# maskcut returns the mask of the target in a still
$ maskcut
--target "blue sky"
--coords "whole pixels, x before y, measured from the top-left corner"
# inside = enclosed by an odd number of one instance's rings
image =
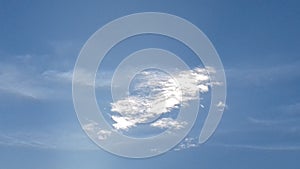
[[[71,1],[51,1],[47,2],[35,1],[0,1],[0,164],[0,168],[11,169],[92,169],[105,168],[109,169],[130,168],[172,168],[209,169],[213,168],[226,169],[238,168],[243,169],[263,168],[268,169],[294,168],[299,166],[300,148],[300,89],[299,84],[300,80],[299,37],[300,21],[299,2],[295,1],[214,1],[131,1],[103,1],[99,2]],[[211,40],[218,52],[223,63],[227,79],[227,108],[220,124],[213,136],[204,144],[178,151],[173,150],[158,157],[136,160],[117,157],[102,150],[92,143],[82,130],[75,113],[72,101],[70,77],[80,49],[89,37],[103,25],[119,17],[138,12],[149,12],[147,11],[169,13],[185,18],[200,28]],[[168,39],[151,36],[127,41],[116,47],[109,55],[125,56],[136,50],[146,47],[160,47],[184,54],[183,58],[190,64],[194,63],[194,58],[185,47],[178,48],[179,44]],[[194,139],[206,115],[202,113],[198,118],[197,123],[190,136]],[[103,60],[108,63],[107,72],[117,64],[120,58]],[[99,79],[110,75],[103,74]]]

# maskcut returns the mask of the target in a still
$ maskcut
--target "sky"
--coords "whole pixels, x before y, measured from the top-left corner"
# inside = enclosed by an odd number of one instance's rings
[[[298,1],[272,1],[254,0],[244,1],[230,0],[225,2],[220,0],[202,1],[157,0],[149,1],[50,1],[16,1],[0,0],[0,168],[11,169],[121,169],[155,168],[224,169],[248,169],[259,168],[268,169],[295,168],[299,166],[300,148],[300,72],[299,44],[300,14]],[[91,141],[82,129],[76,115],[72,100],[72,74],[77,57],[82,47],[92,34],[107,23],[120,17],[138,12],[161,12],[173,14],[188,20],[204,32],[217,50],[224,67],[227,81],[227,94],[226,107],[221,122],[212,137],[205,144],[198,144],[197,138],[206,115],[205,111],[209,101],[209,94],[203,96],[203,108],[190,134],[175,148],[159,156],[145,159],[132,159],[116,156],[101,149]],[[148,47],[162,48],[176,53],[192,67],[201,66],[201,62],[196,57],[186,46],[170,38],[152,35],[130,38],[114,47],[104,59],[96,81],[99,86],[96,91],[98,103],[106,111],[110,110],[111,97],[108,92],[109,80],[114,70],[124,57],[135,51]],[[141,136],[139,132],[129,134]]]

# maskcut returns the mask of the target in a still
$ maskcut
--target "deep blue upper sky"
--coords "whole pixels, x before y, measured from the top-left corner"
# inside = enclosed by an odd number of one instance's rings
[[[179,169],[183,168],[196,169],[248,169],[259,168],[270,169],[295,168],[299,167],[300,147],[300,69],[299,47],[300,13],[298,1],[268,1],[258,0],[240,1],[236,0],[188,1],[163,0],[143,1],[37,1],[16,1],[0,0],[0,164],[1,169],[96,169],[103,168],[107,169],[170,168]],[[222,120],[215,134],[204,145],[179,151],[175,151],[150,159],[134,160],[117,157],[97,148],[83,132],[76,117],[72,102],[70,76],[81,47],[94,32],[110,21],[122,16],[138,12],[150,12],[170,13],[186,19],[196,25],[209,37],[219,54],[224,66],[228,84],[227,107]],[[131,52],[144,45],[127,47],[124,42],[123,48]],[[155,48],[161,45],[168,46],[163,42],[154,44]],[[206,117],[200,114],[199,122]],[[176,51],[177,47],[169,47]]]

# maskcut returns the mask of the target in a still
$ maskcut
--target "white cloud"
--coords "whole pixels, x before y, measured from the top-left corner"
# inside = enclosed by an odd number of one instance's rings
[[[182,122],[177,121],[171,118],[162,118],[150,124],[153,127],[163,128],[161,129],[169,128],[180,129],[185,127],[186,124],[187,126],[187,122],[184,121]]]
[[[197,138],[189,137],[186,138],[178,145],[174,148],[174,151],[178,151],[187,149],[191,148],[195,148],[199,146],[200,144]]]
[[[113,125],[116,129],[122,129],[127,130],[130,128],[135,126],[140,123],[145,123],[150,121],[156,117],[168,113],[177,108],[188,105],[188,102],[192,100],[198,99],[198,93],[204,93],[208,92],[211,85],[219,85],[219,82],[211,82],[207,72],[213,73],[215,71],[211,68],[207,69],[203,68],[197,68],[190,70],[182,71],[174,75],[174,77],[155,71],[145,71],[137,78],[137,82],[133,87],[133,94],[125,98],[112,103],[111,104],[111,111],[119,114],[111,116],[115,122]],[[155,125],[150,126],[168,125],[167,124],[171,125],[176,122],[168,123],[165,121],[156,121]],[[165,129],[167,126],[164,126]]]
[[[83,124],[83,128],[87,133],[94,134],[96,133],[98,139],[100,140],[104,140],[108,138],[112,133],[110,130],[104,130],[100,128],[98,123],[93,121],[90,121],[90,122],[84,125]]]
[[[99,130],[97,133],[99,141],[100,140],[104,140],[108,138],[111,134],[112,132],[108,130]]]
[[[84,125],[83,124],[83,129],[88,132],[94,132],[94,130],[96,130],[98,125],[99,124],[93,121],[91,121],[91,122]]]
[[[127,119],[123,117],[117,116],[112,116],[112,118],[116,123],[113,124],[113,127],[117,129],[120,129],[127,130],[131,127],[136,125],[135,124],[134,120],[128,120],[128,117]]]
[[[216,105],[219,111],[223,111],[226,107],[227,109],[227,105],[223,102],[219,101],[217,105]]]

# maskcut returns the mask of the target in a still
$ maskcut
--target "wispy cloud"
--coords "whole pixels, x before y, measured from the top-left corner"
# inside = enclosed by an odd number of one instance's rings
[[[8,64],[0,64],[0,89],[3,92],[9,93],[22,96],[36,99],[40,98],[44,98],[45,94],[49,91],[46,86],[42,86],[42,80],[35,76],[37,76],[37,75],[27,70],[20,70],[20,68],[14,65]]]
[[[230,86],[264,86],[276,83],[284,83],[288,81],[292,81],[296,79],[299,79],[300,75],[300,72],[298,71],[300,66],[300,62],[294,62],[292,63],[285,64],[279,65],[274,65],[262,67],[244,68],[234,68],[228,69],[227,68],[226,73],[228,80],[229,78],[228,83]]]
[[[275,125],[280,124],[280,121],[276,120],[264,119],[259,119],[252,117],[248,117],[248,119],[251,123],[265,125],[269,125],[267,126],[271,125]]]
[[[0,92],[10,93],[11,94],[33,99],[64,99],[68,96],[71,100],[71,88],[72,84],[73,70],[62,71],[54,70],[48,70],[40,72],[36,70],[31,70],[26,67],[20,67],[20,66],[8,63],[0,63]],[[98,88],[106,87],[110,86],[110,80],[111,72],[102,72],[97,74],[96,84],[95,86]],[[87,84],[88,74],[83,73],[82,71],[81,78],[74,82],[79,83],[85,85],[93,85],[95,84]]]
[[[72,70],[67,71],[63,71],[59,72],[61,71],[51,70],[47,70],[42,73],[42,76],[46,79],[54,81],[64,82],[68,82],[68,83],[72,81],[72,78],[73,74]]]
[[[268,111],[264,112],[251,116],[248,117],[248,121],[254,124],[260,125],[271,126],[273,125],[279,127],[284,127],[291,126],[296,127],[294,126],[299,126],[298,122],[300,118],[300,103],[295,102],[297,103],[289,104],[283,104],[278,106],[274,106],[270,109]]]
[[[77,72],[78,78],[73,81],[73,83],[77,83],[81,85],[90,86],[94,86],[97,88],[105,87],[109,87],[110,85],[110,77],[112,76],[112,72],[108,71],[99,73],[97,73],[95,81],[95,83],[92,83],[94,78],[94,76],[87,72],[83,70],[78,70]],[[72,82],[73,78],[73,70],[64,71],[48,70],[44,72],[43,71],[42,75],[44,78],[50,81],[54,81],[55,82],[68,84],[70,86]]]
[[[45,51],[47,53],[41,54],[14,54],[10,53],[0,52],[1,57],[0,62],[0,92],[20,96],[31,99],[66,99],[66,97],[70,98],[73,69],[76,59],[74,56],[78,55],[80,49],[83,43],[72,40],[65,40],[63,41],[49,41],[47,46],[49,50]],[[108,79],[105,73],[97,75],[101,81],[97,80],[97,85],[107,85]]]
[[[289,104],[280,106],[278,109],[279,109],[279,111],[283,112],[288,115],[300,115],[300,104],[298,101],[297,103]]]
[[[91,142],[84,133],[79,132],[75,131],[61,132],[55,131],[57,132],[49,132],[21,131],[15,132],[17,131],[13,132],[5,133],[0,133],[0,147],[12,147],[27,148],[44,149],[67,150],[96,150],[99,148]]]
[[[300,145],[294,145],[296,146],[290,145],[265,145],[243,144],[211,144],[211,146],[216,146],[232,148],[245,149],[250,149],[266,151],[300,151]]]
[[[3,146],[23,147],[30,147],[47,149],[50,148],[54,148],[56,147],[52,144],[46,144],[46,143],[42,141],[41,142],[42,138],[38,139],[34,138],[32,138],[32,135],[28,135],[17,133],[19,134],[13,133],[15,134],[0,134],[0,145]]]

